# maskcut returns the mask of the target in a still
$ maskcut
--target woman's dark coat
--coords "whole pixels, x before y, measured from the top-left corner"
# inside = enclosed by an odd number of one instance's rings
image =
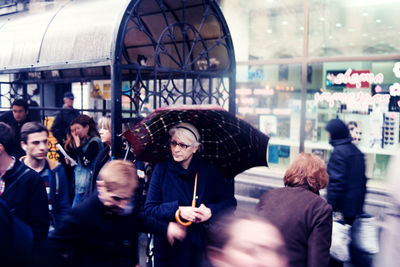
[[[366,190],[366,185],[367,179],[365,175],[365,163],[364,156],[360,150],[353,144],[347,126],[339,120],[335,119],[330,121],[327,126],[327,130],[331,133],[331,138],[330,143],[334,148],[331,154],[327,167],[327,171],[329,175],[329,184],[327,190],[327,201],[332,207],[334,211],[342,212],[345,218],[349,217],[353,218],[362,213]]]
[[[111,160],[111,158],[109,154],[110,150],[110,148],[108,145],[104,145],[103,149],[101,149],[95,159],[93,169],[92,168],[89,184],[88,190],[86,192],[83,199],[84,200],[88,198],[92,195],[97,193],[97,189],[96,184],[99,172],[104,165]]]
[[[258,212],[262,217],[267,219],[281,231],[286,245],[289,262],[289,267],[323,267],[328,266],[330,256],[329,251],[331,243],[332,225],[332,208],[325,200],[318,195],[307,188],[307,186],[299,186],[297,187],[287,187],[270,190],[261,197],[257,207]]]
[[[215,166],[207,163],[198,157],[193,157],[188,169],[183,169],[180,164],[171,159],[157,164],[153,173],[144,209],[147,214],[164,221],[175,221],[175,213],[179,206],[191,206],[192,203],[195,173],[198,172],[198,181],[196,206],[198,207],[203,204],[212,210],[212,218],[219,213],[228,209],[232,209],[236,207],[236,200],[234,197],[234,187],[233,181],[226,180],[220,173]],[[205,241],[206,231],[209,221],[203,223],[193,224],[187,228],[187,235],[183,242],[175,241],[171,248],[165,237],[156,236],[155,241],[155,266],[183,266],[187,267],[196,266],[200,266],[204,253],[206,245]]]

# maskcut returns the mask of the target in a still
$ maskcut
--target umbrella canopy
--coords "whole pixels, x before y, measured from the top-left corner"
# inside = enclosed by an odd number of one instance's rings
[[[199,154],[206,160],[217,165],[224,176],[231,179],[240,173],[252,167],[259,166],[267,166],[267,161],[266,156],[269,137],[258,130],[245,121],[228,112],[221,107],[209,106],[183,106],[179,107],[169,107],[157,109],[128,131],[122,134],[128,141],[131,145],[137,159],[155,163],[165,159],[170,155],[169,141],[170,137],[168,130],[180,122],[187,122],[193,124],[198,130],[201,136],[201,142],[203,146]]]

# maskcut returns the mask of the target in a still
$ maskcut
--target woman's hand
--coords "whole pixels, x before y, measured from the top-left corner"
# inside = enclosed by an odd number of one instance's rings
[[[199,208],[195,208],[194,213],[195,211],[196,218],[195,222],[198,223],[204,222],[208,220],[212,217],[212,213],[210,208],[207,207],[203,204],[201,204]]]
[[[168,225],[167,232],[167,238],[170,244],[173,245],[175,239],[183,241],[182,240],[185,238],[186,234],[186,228],[176,223],[172,222],[171,221]]]
[[[71,133],[71,134],[73,138],[74,142],[76,146],[76,147],[80,147],[80,142],[81,144],[79,136],[74,132]]]
[[[198,209],[190,206],[181,206],[180,208],[179,206],[180,213],[180,217],[183,219],[188,220],[186,221],[196,222],[196,214],[195,209]]]
[[[212,213],[210,209],[203,204],[201,204],[200,207],[196,208],[190,207],[192,206],[187,206],[179,207],[180,211],[180,216],[181,218],[195,223],[199,223],[204,222],[208,220],[212,217]]]

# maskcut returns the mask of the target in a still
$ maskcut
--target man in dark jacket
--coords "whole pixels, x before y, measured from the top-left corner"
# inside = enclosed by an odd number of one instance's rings
[[[138,263],[137,250],[139,231],[150,232],[166,235],[171,243],[176,239],[183,239],[186,231],[175,223],[164,223],[142,215],[132,205],[132,199],[138,182],[135,168],[131,162],[119,160],[114,160],[107,163],[100,172],[97,187],[98,194],[94,194],[85,201],[72,208],[61,224],[50,236],[50,247],[56,255],[62,256],[53,265],[58,266],[63,263],[67,266],[134,266]]]
[[[64,146],[64,140],[66,137],[67,132],[71,122],[73,119],[79,116],[79,111],[73,108],[74,99],[74,95],[70,92],[66,92],[64,95],[63,101],[64,101],[63,109],[61,110],[57,113],[51,128],[51,131],[54,137],[57,139],[58,143]]]
[[[338,119],[333,119],[327,123],[326,129],[330,135],[330,143],[334,148],[332,152],[327,166],[327,170],[329,175],[329,184],[327,190],[327,201],[332,207],[334,212],[340,212],[344,217],[345,223],[352,225],[357,216],[362,214],[366,191],[366,185],[367,179],[365,175],[365,162],[363,153],[352,143],[352,138],[348,129],[344,122]],[[357,255],[351,255],[352,259]]]
[[[73,108],[74,99],[74,95],[70,92],[65,92],[63,100],[64,104],[63,105],[63,109],[57,112],[54,120],[50,129],[54,137],[56,138],[58,143],[63,147],[64,147],[66,137],[71,121],[80,115],[79,111]],[[59,161],[63,166],[66,173],[69,191],[69,197],[72,205],[72,200],[74,197],[74,185],[75,183],[73,178],[74,176],[73,172],[74,168],[67,164],[62,153],[58,153],[59,155]]]
[[[38,122],[29,122],[24,124],[21,130],[21,145],[26,152],[28,156],[20,158],[22,162],[29,167],[39,173],[45,184],[49,202],[49,207],[51,218],[50,226],[52,230],[60,222],[62,217],[65,215],[71,206],[69,200],[67,178],[63,166],[58,162],[47,158],[48,150],[48,130],[44,125]]]
[[[18,159],[25,154],[24,150],[19,146],[20,130],[23,124],[27,122],[34,121],[31,116],[29,112],[29,108],[27,102],[22,99],[16,99],[11,106],[12,110],[4,113],[0,115],[0,122],[3,122],[11,126],[15,134],[15,142],[13,151],[11,151],[12,155]]]
[[[21,163],[14,157],[10,156],[11,151],[14,143],[13,137],[14,135],[11,127],[0,121],[0,198],[4,200],[9,207],[11,212],[32,228],[35,244],[39,247],[43,240],[47,238],[49,223],[49,216],[47,195],[44,183],[37,173]]]

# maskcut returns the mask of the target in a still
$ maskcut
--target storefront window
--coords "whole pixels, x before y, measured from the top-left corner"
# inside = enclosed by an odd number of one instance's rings
[[[400,12],[400,2],[392,0],[360,0],[350,1],[340,0],[328,1],[274,0],[258,1],[220,0],[221,6],[232,35],[237,63],[237,114],[270,136],[269,169],[281,175],[287,168],[294,156],[301,151],[318,154],[327,162],[332,150],[325,127],[329,119],[338,118],[347,123],[357,145],[365,155],[367,166],[367,176],[377,181],[385,178],[387,165],[399,144],[400,107],[400,59],[400,32],[397,23],[397,16]],[[343,62],[343,58],[354,58],[354,61]],[[307,50],[302,49],[304,42],[308,44]],[[304,7],[309,16],[304,17]],[[303,76],[301,69],[308,70]]]
[[[326,160],[332,148],[328,143],[328,138],[325,128],[326,124],[330,119],[339,118],[347,124],[352,135],[353,141],[365,155],[367,166],[367,177],[380,179],[385,177],[387,164],[390,156],[395,154],[395,150],[399,142],[399,127],[400,73],[400,63],[391,62],[342,62],[315,64],[309,66],[307,93],[305,131],[305,151],[319,154]]]
[[[271,171],[282,172],[289,166],[291,160],[299,151],[300,120],[301,98],[301,66],[297,64],[289,65],[283,65],[249,66],[247,70],[247,81],[243,80],[237,84],[237,114],[269,136],[270,136],[269,155],[268,160]],[[241,77],[246,76],[242,72]]]

